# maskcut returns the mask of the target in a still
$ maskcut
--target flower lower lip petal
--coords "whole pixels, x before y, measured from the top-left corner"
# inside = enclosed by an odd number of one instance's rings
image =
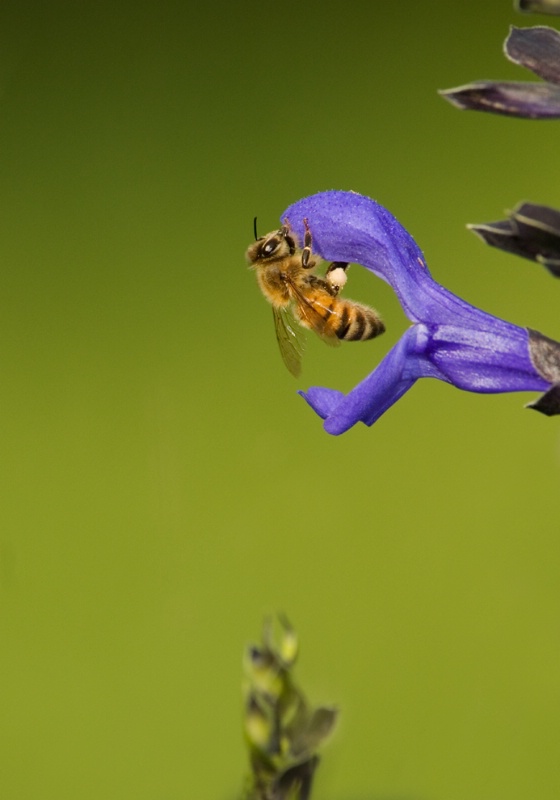
[[[336,412],[336,408],[344,400],[344,394],[338,391],[321,387],[311,387],[307,392],[301,391],[298,392],[321,418],[325,419]]]
[[[370,426],[407,391],[411,388],[422,371],[416,369],[418,330],[421,326],[410,327],[397,344],[385,357],[371,374],[346,395],[320,387],[313,387],[305,393],[299,392],[317,413],[325,420],[325,431],[335,435],[341,434],[359,422]]]

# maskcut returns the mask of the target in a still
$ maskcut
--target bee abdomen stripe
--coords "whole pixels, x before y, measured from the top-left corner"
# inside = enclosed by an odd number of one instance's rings
[[[368,320],[369,325],[369,329],[367,335],[363,338],[368,339],[374,338],[377,336],[385,332],[385,325],[382,320],[377,317],[373,317]]]
[[[344,340],[347,336],[351,323],[349,317],[347,306],[343,306],[339,323],[336,332],[337,337]]]
[[[325,318],[327,321],[333,312],[333,309],[335,305],[335,299],[333,298],[328,308],[325,309],[326,313]]]
[[[363,339],[366,329],[366,317],[364,313],[361,309],[356,309],[355,317],[345,338],[348,340],[358,341]]]

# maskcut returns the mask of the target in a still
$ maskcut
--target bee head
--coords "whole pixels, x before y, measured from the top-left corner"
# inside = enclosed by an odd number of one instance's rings
[[[283,226],[281,229],[272,232],[263,237],[258,238],[248,249],[246,254],[248,262],[253,265],[256,261],[282,258],[294,254],[296,247],[295,242],[287,226]]]

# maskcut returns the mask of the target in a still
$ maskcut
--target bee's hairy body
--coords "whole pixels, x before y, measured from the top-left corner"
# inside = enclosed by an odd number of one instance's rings
[[[323,336],[335,336],[340,340],[357,341],[367,340],[377,336],[385,330],[384,326],[376,313],[368,307],[339,297],[327,281],[315,275],[304,272],[301,266],[301,256],[295,255],[284,261],[281,265],[271,264],[257,268],[257,279],[262,292],[271,304],[279,308],[287,308],[294,299],[294,293],[298,291],[305,299],[310,309],[302,308],[301,303],[294,302],[293,310],[297,320],[305,327],[315,331]],[[313,319],[309,312],[315,312],[322,324]]]
[[[324,339],[336,343],[336,340],[362,341],[374,338],[384,332],[385,326],[377,312],[368,306],[339,297],[339,290],[346,280],[345,271],[348,265],[336,262],[330,265],[324,279],[313,273],[319,262],[311,253],[311,234],[306,222],[306,231],[303,249],[298,250],[288,225],[259,239],[248,248],[247,260],[255,270],[260,289],[275,311],[275,321],[278,339],[283,357],[290,370],[295,373],[285,353],[286,346],[293,348],[295,334],[291,327],[277,315],[291,312],[300,325],[315,332]]]

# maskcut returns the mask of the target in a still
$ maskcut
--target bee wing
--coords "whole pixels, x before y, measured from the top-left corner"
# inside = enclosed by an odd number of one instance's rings
[[[321,302],[316,292],[311,300],[301,290],[293,280],[286,276],[286,281],[289,287],[292,300],[296,305],[301,316],[309,328],[315,332],[327,345],[336,347],[340,345],[340,341],[335,334],[326,329],[326,323],[331,314],[338,314],[331,309],[331,297],[325,288],[324,292],[326,296],[325,303]]]
[[[303,331],[296,321],[288,308],[279,308],[273,307],[273,313],[276,336],[279,346],[282,358],[289,372],[297,378],[301,372],[301,361],[302,355],[305,345],[305,336]]]

